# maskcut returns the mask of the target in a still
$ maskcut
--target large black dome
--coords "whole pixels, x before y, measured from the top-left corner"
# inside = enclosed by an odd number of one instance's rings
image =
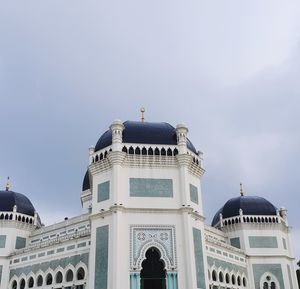
[[[11,212],[13,211],[13,208],[16,204],[17,208],[17,212],[28,215],[33,216],[34,216],[35,212],[35,209],[31,202],[27,197],[22,194],[11,191],[5,191],[7,190],[3,191],[0,191],[0,211]]]
[[[130,143],[149,144],[172,145],[177,145],[176,129],[168,123],[163,122],[161,123],[131,121],[127,121],[123,123],[124,127],[123,134],[123,143]],[[111,130],[107,130],[99,139],[95,147],[95,152],[100,150],[112,144],[112,135]],[[195,153],[197,153],[195,148],[191,142],[187,139],[187,147]]]
[[[277,215],[277,208],[267,200],[261,197],[253,196],[241,196],[239,197],[233,198],[227,201],[225,204],[215,215],[212,222],[212,226],[215,226],[219,222],[220,218],[220,214],[222,214],[223,218],[228,218],[240,215],[239,214],[239,210],[242,209],[243,211],[243,215]]]
[[[85,174],[82,186],[82,191],[84,191],[90,189],[90,182],[89,171],[87,170]]]

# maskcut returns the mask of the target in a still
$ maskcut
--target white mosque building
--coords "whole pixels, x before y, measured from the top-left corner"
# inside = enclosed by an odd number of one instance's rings
[[[130,121],[122,122],[118,120],[112,123],[109,129],[99,139],[95,147],[89,148],[89,165],[85,176],[81,195],[82,211],[78,216],[49,226],[43,226],[36,210],[26,196],[10,190],[9,185],[0,194],[0,289],[25,289],[29,288],[58,289],[217,289],[297,289],[293,252],[285,209],[278,209],[263,197],[243,195],[242,187],[239,195],[229,200],[217,212],[210,226],[205,222],[202,199],[201,178],[204,173],[202,153],[197,151],[187,136],[188,128],[181,124],[174,127],[167,123],[158,123]]]

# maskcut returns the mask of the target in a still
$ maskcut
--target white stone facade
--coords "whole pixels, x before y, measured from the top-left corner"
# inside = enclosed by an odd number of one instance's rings
[[[95,152],[91,147],[89,151],[89,188],[81,193],[82,215],[50,226],[40,226],[34,218],[31,223],[16,219],[0,218],[0,289],[51,288],[80,289],[191,289],[209,288],[290,289],[297,289],[290,230],[285,215],[279,213],[275,216],[248,216],[242,214],[226,219],[221,218],[215,228],[205,224],[203,209],[201,186],[201,178],[204,173],[202,154],[191,151],[187,146],[187,137],[188,129],[183,125],[176,126],[177,144],[124,143],[122,137],[124,126],[121,121],[115,121],[110,127],[113,142],[106,147]],[[153,284],[161,284],[150,288],[143,263],[153,251],[158,252],[163,268],[163,277]],[[26,242],[16,250],[17,239]],[[1,235],[5,241],[1,243]]]

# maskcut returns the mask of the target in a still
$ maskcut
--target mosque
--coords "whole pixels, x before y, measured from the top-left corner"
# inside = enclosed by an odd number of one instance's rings
[[[230,289],[297,289],[297,284],[289,226],[285,208],[280,209],[262,197],[245,195],[242,187],[236,197],[229,200],[216,213],[210,225],[205,222],[202,199],[201,178],[204,173],[202,153],[198,152],[188,137],[188,128],[181,123],[174,127],[167,123],[145,122],[143,117],[141,121],[114,121],[98,140],[95,147],[89,148],[88,168],[84,177],[81,196],[82,212],[77,216],[49,226],[42,225],[39,215],[29,199],[23,194],[11,191],[8,183],[5,190],[0,191],[0,289],[63,289]]]

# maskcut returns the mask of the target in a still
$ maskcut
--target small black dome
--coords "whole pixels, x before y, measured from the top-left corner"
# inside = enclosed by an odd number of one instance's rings
[[[90,188],[90,179],[88,170],[87,170],[85,175],[84,178],[82,186],[82,191],[89,190]]]
[[[212,226],[215,226],[219,222],[220,218],[220,214],[222,214],[223,218],[228,218],[240,215],[239,214],[239,210],[242,209],[243,211],[243,215],[277,215],[277,208],[267,200],[261,197],[253,196],[241,196],[239,197],[233,198],[227,201],[224,206],[220,209],[218,211],[215,215],[212,222]]]
[[[28,215],[33,216],[34,216],[35,210],[35,209],[31,202],[27,197],[22,194],[11,191],[0,191],[0,211],[11,212],[13,211],[13,208],[16,204],[17,208],[17,212]]]
[[[165,122],[159,123],[147,122],[127,121],[123,123],[124,127],[123,134],[123,143],[130,143],[149,144],[172,145],[177,145],[176,129],[171,125]],[[108,130],[100,137],[95,147],[95,152],[100,150],[112,144],[112,135],[111,130]],[[187,143],[188,150],[189,149],[195,153],[197,153],[195,148],[188,138]]]

